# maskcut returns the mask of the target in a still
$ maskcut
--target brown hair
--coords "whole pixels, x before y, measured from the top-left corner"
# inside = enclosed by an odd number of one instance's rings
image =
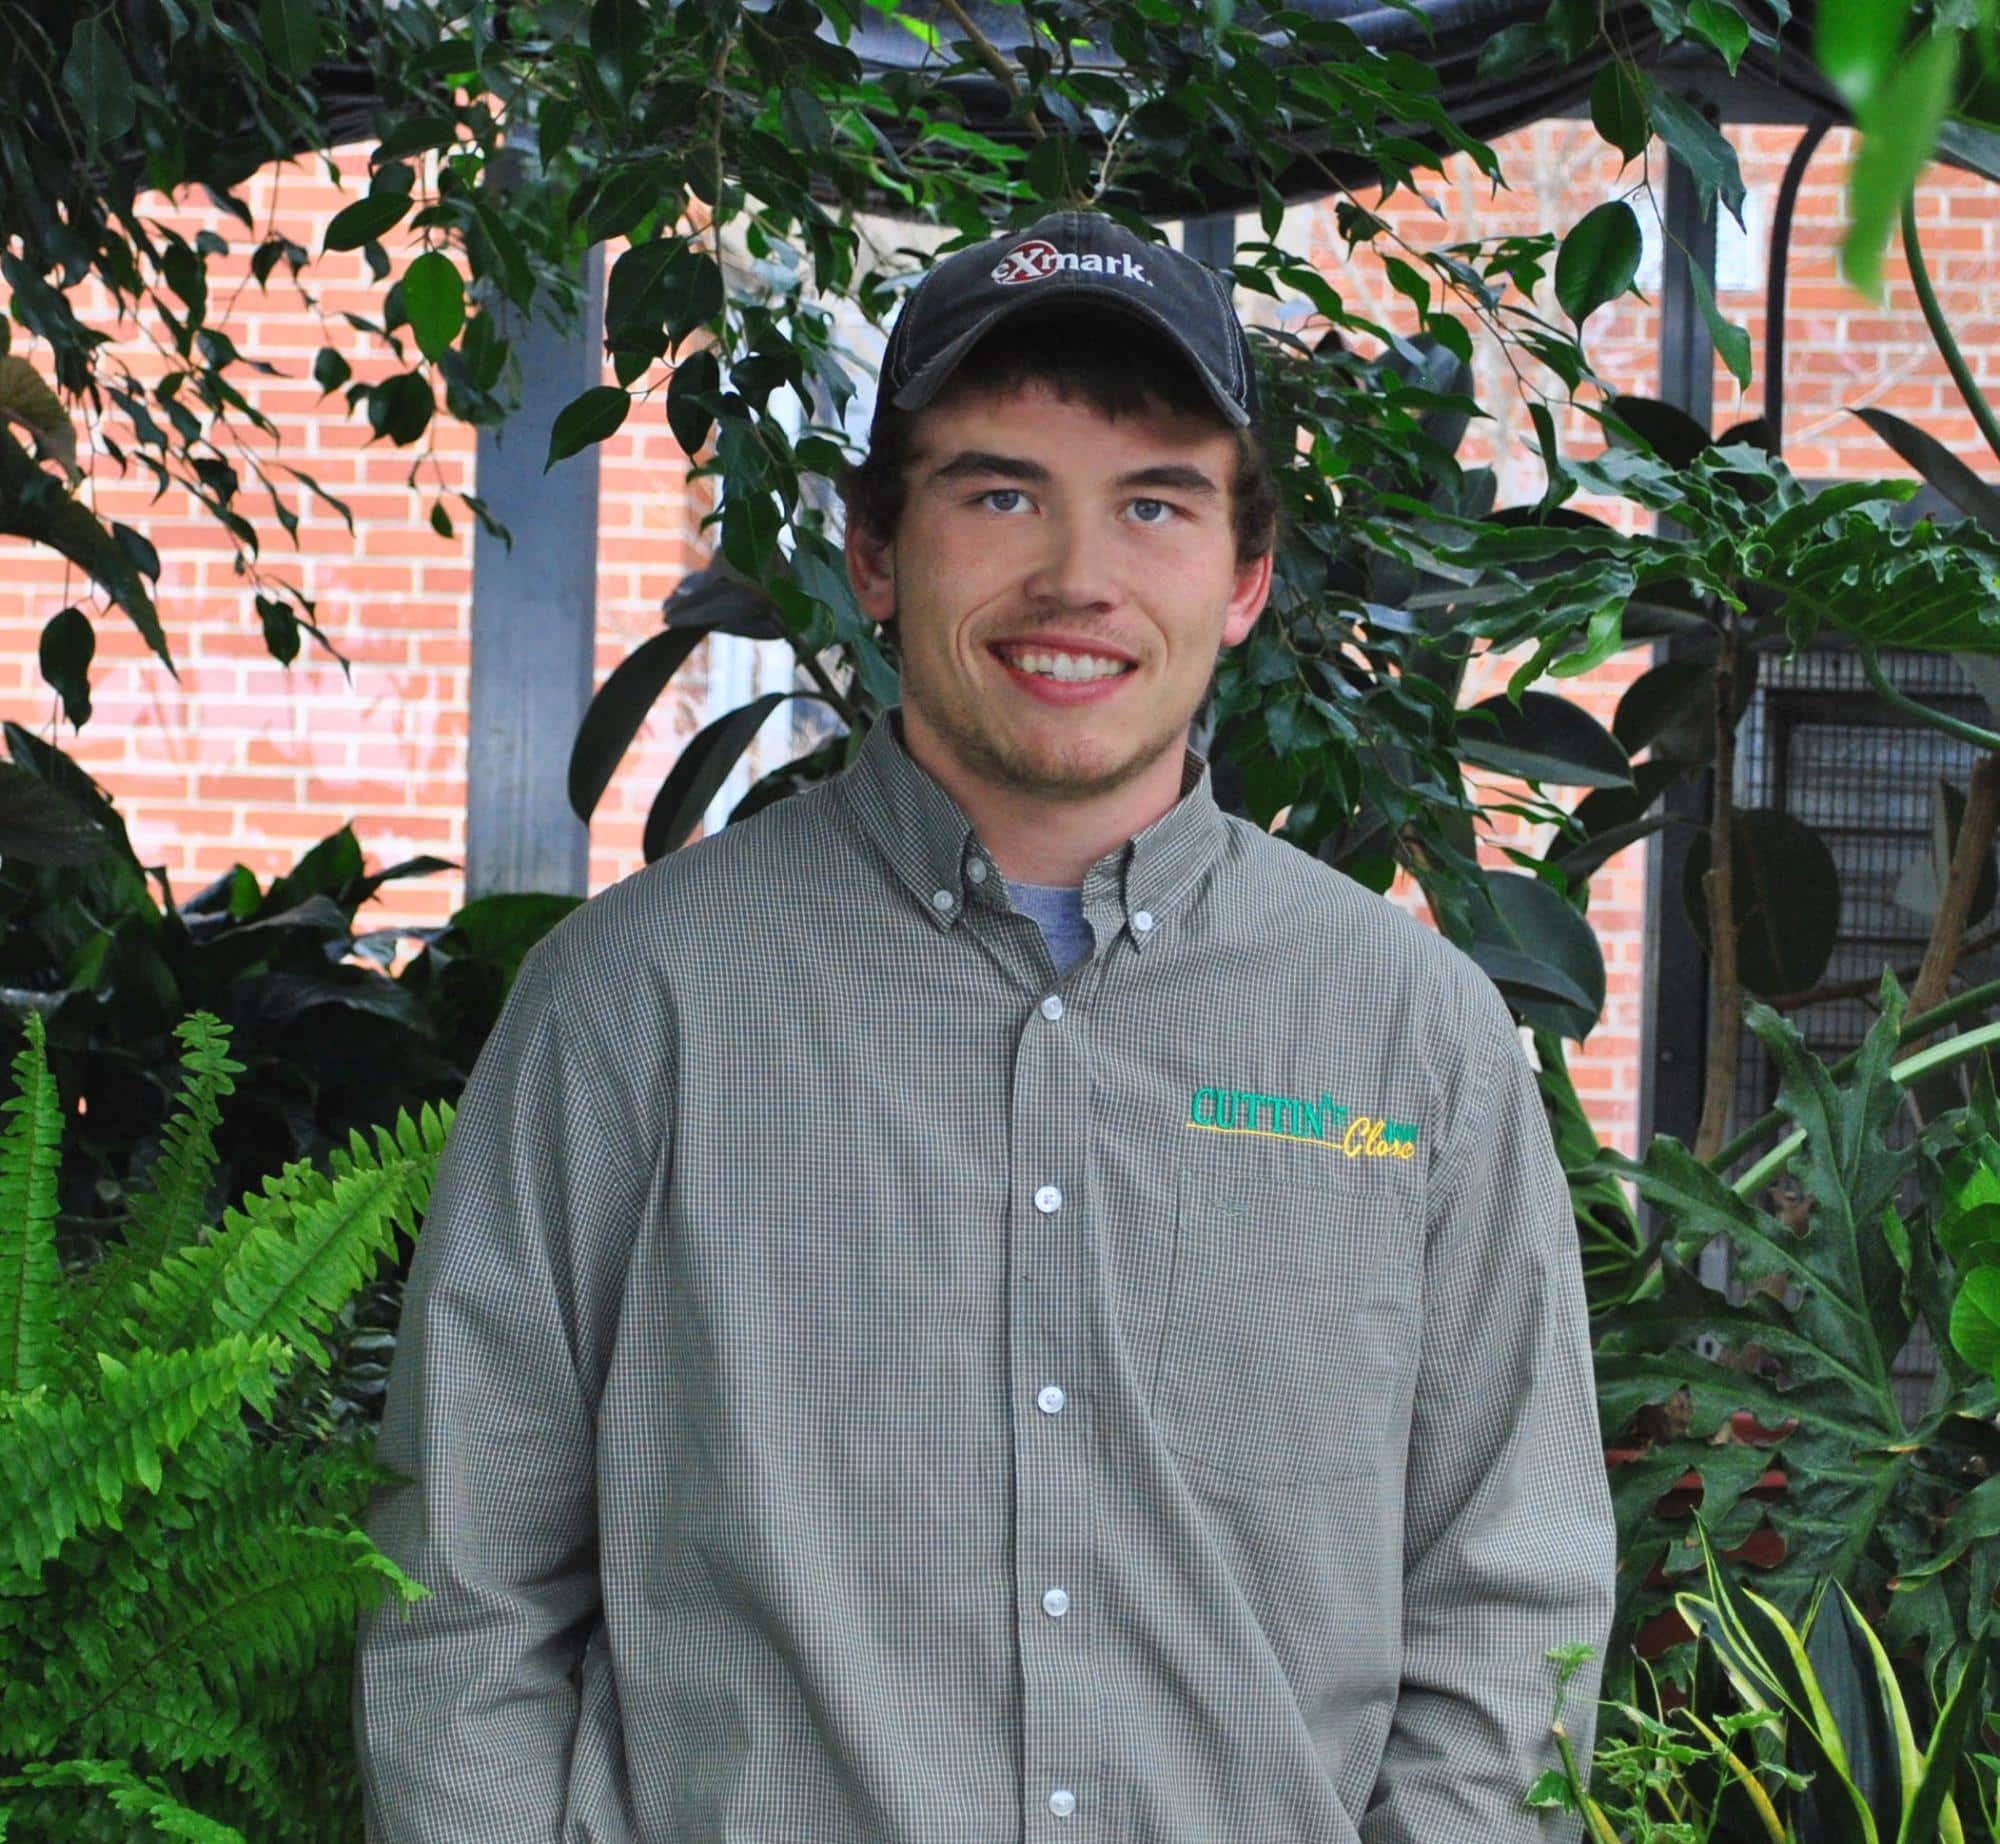
[[[1062,304],[1015,314],[973,347],[928,407],[942,407],[976,393],[1011,394],[1030,382],[1045,384],[1064,403],[1081,401],[1111,419],[1141,413],[1151,405],[1199,418],[1234,437],[1236,454],[1229,494],[1238,568],[1245,567],[1276,547],[1279,504],[1263,427],[1229,425],[1182,353],[1164,336],[1128,314]],[[869,451],[860,462],[847,465],[836,482],[848,519],[881,541],[894,540],[906,500],[913,426],[921,411],[906,412],[884,402],[879,411]]]

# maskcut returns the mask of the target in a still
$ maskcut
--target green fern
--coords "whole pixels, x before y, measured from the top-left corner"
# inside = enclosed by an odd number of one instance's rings
[[[173,1252],[196,1243],[208,1227],[207,1201],[216,1165],[214,1137],[221,1124],[221,1101],[235,1092],[233,1077],[245,1067],[227,1057],[229,1031],[211,1014],[196,1012],[175,1029],[183,1048],[181,1094],[161,1133],[161,1150],[140,1185],[128,1196],[126,1232],[75,1290],[68,1342],[72,1350],[85,1355],[112,1341],[118,1329],[117,1305],[129,1296],[133,1276],[154,1272]],[[156,1349],[177,1348],[152,1340]]]
[[[95,1275],[65,1284],[52,1247],[60,1121],[37,1020],[15,1069],[18,1094],[0,1138],[0,1221],[15,1374],[34,1378],[0,1398],[0,1786],[0,1844],[129,1844],[137,1818],[155,1835],[264,1844],[330,1844],[358,1828],[358,1778],[336,1746],[357,1617],[388,1591],[412,1601],[424,1593],[355,1526],[372,1487],[391,1476],[353,1443],[317,1444],[269,1420],[295,1372],[327,1362],[320,1335],[342,1322],[401,1234],[416,1234],[450,1122],[449,1109],[428,1108],[335,1152],[325,1173],[301,1162],[267,1180],[210,1231],[204,1206],[215,1168],[214,1137],[234,1071],[221,1024],[199,1016],[183,1026],[185,1089],[122,1244]],[[76,1328],[91,1326],[96,1343],[74,1350]],[[50,1356],[61,1345],[69,1364],[53,1377]]]
[[[11,1118],[0,1134],[0,1399],[32,1391],[48,1382],[60,1275],[54,1239],[61,1132],[60,1104],[45,1056],[45,1025],[38,1011],[27,1012],[24,1042],[14,1061],[16,1093],[0,1110]]]

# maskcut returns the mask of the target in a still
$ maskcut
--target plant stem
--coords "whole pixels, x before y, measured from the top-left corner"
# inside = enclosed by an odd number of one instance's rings
[[[1931,1012],[1907,1017],[1898,1035],[1899,1044],[1917,1041],[1947,1023],[2000,1002],[2000,979],[1970,989],[1938,1006]],[[1780,1125],[1786,1116],[1776,1109],[1742,1131],[1708,1162],[1719,1173]],[[1828,1076],[1837,1083],[1857,1066],[1861,1053],[1858,1049],[1829,1067]]]
[[[1881,987],[1878,974],[1828,984],[1766,999],[1765,1003],[1774,1011],[1785,1012],[1816,1004],[1856,998],[1872,998]],[[1977,953],[2000,942],[2000,925],[1962,939],[1960,958]],[[1899,982],[1907,984],[1921,972],[1921,963],[1907,963],[1892,970]]]
[[[1708,1160],[1722,1141],[1734,1090],[1743,1012],[1743,994],[1739,977],[1738,930],[1733,887],[1733,790],[1735,747],[1733,692],[1735,649],[1733,629],[1725,631],[1713,678],[1714,778],[1709,832],[1710,864],[1703,880],[1707,911],[1710,954],[1710,998],[1707,1064],[1704,1081],[1703,1109],[1693,1149],[1696,1159]]]
[[[1902,242],[1910,275],[1927,325],[1977,425],[1996,456],[2000,456],[2000,423],[1974,378],[1952,334],[1925,267],[1918,239],[1914,188],[1905,198],[1901,215]]]
[[[1988,752],[2000,752],[2000,734],[1976,726],[1910,699],[1891,684],[1883,673],[1874,647],[1864,643],[1856,648],[1864,674],[1873,689],[1894,708],[1915,717],[1928,726],[1942,731]]]
[[[1891,1077],[1905,1083],[1936,1070],[1948,1067],[2000,1041],[2000,1023],[1993,1023],[1947,1039],[1892,1066]],[[1748,1197],[1781,1170],[1785,1162],[1806,1140],[1806,1132],[1802,1128],[1792,1133],[1730,1185],[1739,1197]],[[1989,999],[2000,983],[1979,991]]]
[[[1961,954],[1965,928],[1982,871],[1989,865],[1996,828],[2000,828],[2000,755],[1990,753],[1981,757],[1972,769],[1966,801],[1931,936],[1909,1002],[1913,1013],[1934,1008],[1944,998]]]

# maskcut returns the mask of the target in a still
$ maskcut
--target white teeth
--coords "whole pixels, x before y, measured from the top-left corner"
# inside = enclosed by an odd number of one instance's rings
[[[1116,676],[1127,669],[1124,663],[1096,656],[1081,656],[1049,652],[1017,652],[1008,656],[1017,669],[1070,681],[1092,680]]]

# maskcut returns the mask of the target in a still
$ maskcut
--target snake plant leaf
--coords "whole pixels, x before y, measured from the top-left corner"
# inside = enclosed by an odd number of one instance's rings
[[[1984,482],[1972,468],[1927,432],[1892,413],[1871,407],[1852,411],[1927,482],[1995,537],[2000,539],[2000,490]]]
[[[1829,1805],[1850,1805],[1855,1794],[1866,1806],[1879,1838],[1895,1839],[1903,1809],[1905,1785],[1920,1769],[1905,1702],[1881,1647],[1845,1591],[1836,1582],[1823,1597],[1807,1641],[1807,1654],[1845,1754],[1851,1791],[1835,1792],[1816,1782],[1803,1789],[1794,1805],[1801,1835],[1818,1836],[1830,1828],[1826,1816]]]

